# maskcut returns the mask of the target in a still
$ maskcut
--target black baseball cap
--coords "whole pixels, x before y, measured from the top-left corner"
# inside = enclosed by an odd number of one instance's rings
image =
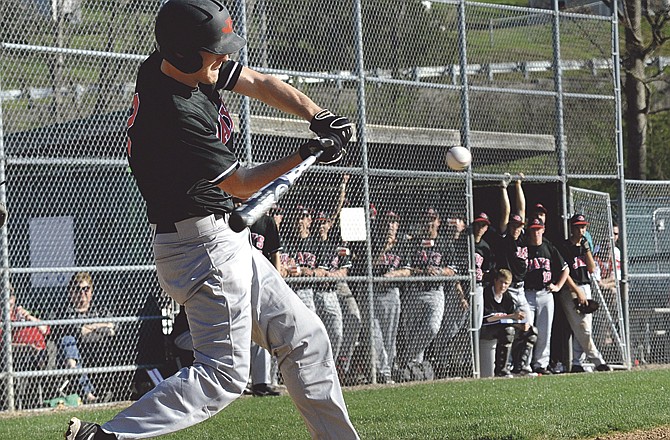
[[[571,217],[569,221],[570,225],[588,225],[590,224],[586,219],[584,215],[580,213],[576,213]]]
[[[475,223],[479,222],[484,223],[487,225],[490,225],[491,223],[488,215],[484,212],[480,212],[475,218],[473,222]]]
[[[511,214],[508,220],[508,223],[511,224],[521,224],[521,226],[524,222],[522,218],[519,214]]]
[[[528,227],[530,228],[528,229],[540,229],[545,227],[544,223],[541,219],[537,218],[534,218],[530,223]]]
[[[538,203],[533,206],[534,213],[535,212],[541,212],[545,214],[547,214],[548,211],[547,210],[541,203]]]

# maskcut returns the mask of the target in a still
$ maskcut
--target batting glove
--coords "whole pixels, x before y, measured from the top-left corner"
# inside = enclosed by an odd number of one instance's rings
[[[331,111],[324,109],[317,113],[310,122],[310,130],[317,134],[320,138],[332,138],[335,142],[340,144],[340,148],[343,148],[349,141],[353,134],[353,124],[346,117],[334,115]]]
[[[331,138],[320,138],[316,139],[313,139],[300,146],[299,151],[300,157],[304,160],[310,156],[317,156],[317,163],[328,164],[335,163],[341,160],[346,151],[341,145],[340,143]]]

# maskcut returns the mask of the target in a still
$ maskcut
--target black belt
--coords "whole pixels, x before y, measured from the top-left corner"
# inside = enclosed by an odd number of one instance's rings
[[[155,230],[156,234],[171,233],[176,233],[177,229],[175,223],[158,223]],[[224,215],[220,214],[214,214],[214,216],[216,220],[220,220],[224,218]]]

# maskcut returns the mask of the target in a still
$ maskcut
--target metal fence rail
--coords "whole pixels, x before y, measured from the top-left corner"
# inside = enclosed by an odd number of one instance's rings
[[[275,216],[285,245],[292,242],[300,208],[335,214],[340,198],[344,209],[362,209],[365,240],[347,242],[355,259],[346,281],[359,311],[345,319],[344,384],[377,383],[383,362],[374,322],[376,298],[388,288],[388,281],[374,272],[373,263],[388,226],[385,215],[393,211],[400,219],[399,241],[408,253],[425,227],[429,208],[441,217],[440,234],[452,244],[449,263],[459,269],[456,277],[430,280],[444,285],[445,309],[439,332],[424,342],[423,359],[431,377],[477,377],[480,373],[476,331],[470,324],[470,293],[475,273],[469,224],[477,211],[486,211],[498,224],[501,179],[522,174],[528,207],[539,201],[549,208],[551,235],[561,237],[569,179],[610,180],[620,178],[617,131],[618,79],[613,20],[603,17],[458,1],[335,0],[327,3],[310,0],[301,9],[284,0],[228,1],[236,29],[249,41],[238,58],[250,67],[289,82],[335,113],[348,115],[358,127],[346,161],[336,167],[315,167],[287,194]],[[160,291],[154,272],[150,233],[142,201],[125,161],[125,129],[137,68],[154,47],[153,22],[161,0],[82,2],[35,2],[5,0],[0,7],[0,177],[0,199],[10,210],[9,224],[1,229],[3,313],[2,357],[3,409],[38,408],[75,395],[91,402],[136,398],[152,386],[151,368],[157,366],[164,377],[178,368],[168,338],[177,307]],[[310,133],[305,122],[226,92],[223,97],[234,116],[237,155],[247,164],[261,163],[291,153]],[[395,380],[421,379],[407,376],[406,359],[412,343],[407,319],[425,280],[409,276],[398,281],[402,318],[397,334],[397,357],[392,367]],[[97,318],[70,317],[70,278],[80,271],[92,275],[93,302],[100,312]],[[64,337],[95,323],[114,327],[89,346],[77,368],[69,369],[63,351]],[[11,319],[10,284],[18,303],[49,326],[44,348],[18,343],[20,331],[37,327]],[[474,159],[470,171],[452,173],[444,164],[447,147],[461,144],[471,149]],[[634,333],[631,344],[655,353],[658,337],[649,332]],[[622,341],[629,341],[618,319],[624,314],[613,303],[611,324]],[[656,328],[656,319],[630,317],[635,326]],[[320,280],[286,279],[297,289]],[[663,272],[649,266],[644,272]],[[35,6],[53,3],[54,9]]]

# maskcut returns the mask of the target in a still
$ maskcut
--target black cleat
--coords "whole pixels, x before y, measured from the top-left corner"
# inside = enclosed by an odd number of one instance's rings
[[[612,371],[612,368],[607,364],[601,364],[595,367],[596,372],[597,371],[602,372],[608,371]]]
[[[279,396],[281,393],[277,391],[268,385],[269,384],[262,383],[260,384],[254,384],[251,389],[253,395],[258,397],[275,396]]]
[[[85,422],[75,417],[72,417],[69,422],[68,428],[64,436],[65,440],[92,440],[96,438],[99,439],[110,439],[108,440],[116,439],[116,436],[112,434],[108,434],[101,430],[100,425],[90,422]]]
[[[573,373],[583,373],[585,372],[584,368],[580,365],[572,365],[571,368],[570,372]]]

